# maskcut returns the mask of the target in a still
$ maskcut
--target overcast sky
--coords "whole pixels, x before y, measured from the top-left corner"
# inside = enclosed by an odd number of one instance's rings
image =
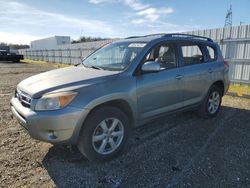
[[[244,24],[250,24],[250,0],[211,0],[207,1],[197,0],[143,0],[64,0],[0,0],[0,42],[29,44],[33,40],[56,35],[62,35],[71,36],[72,39],[76,39],[81,36],[104,37],[124,37],[134,35],[139,35],[155,33],[185,31],[210,28],[223,27],[225,20],[226,11],[232,3],[233,9],[233,25],[239,25],[241,21]]]

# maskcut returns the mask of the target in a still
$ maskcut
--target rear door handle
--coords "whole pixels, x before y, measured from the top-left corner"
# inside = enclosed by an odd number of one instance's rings
[[[209,72],[211,74],[213,71],[210,67],[208,70],[208,74]]]
[[[177,75],[175,78],[179,80],[183,78],[183,76],[181,75]]]

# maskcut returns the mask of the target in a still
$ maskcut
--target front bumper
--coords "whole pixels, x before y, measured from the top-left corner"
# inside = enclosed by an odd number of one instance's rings
[[[78,139],[79,134],[83,123],[89,111],[89,110],[72,107],[69,106],[63,109],[52,111],[37,112],[25,107],[21,104],[17,98],[13,97],[10,104],[11,106],[11,110],[14,115],[17,119],[20,124],[26,129],[33,138],[43,141],[55,144],[57,143],[64,144],[76,144]]]

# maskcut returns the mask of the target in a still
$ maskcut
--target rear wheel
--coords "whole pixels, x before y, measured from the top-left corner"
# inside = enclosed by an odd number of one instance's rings
[[[216,116],[220,109],[222,96],[222,91],[218,86],[214,85],[212,86],[211,86],[206,97],[203,101],[199,109],[198,113],[201,117],[208,118],[212,118]]]
[[[129,121],[126,115],[119,109],[112,107],[102,107],[96,110],[90,114],[83,126],[78,143],[78,147],[81,153],[91,161],[98,161],[110,159],[118,154],[124,146],[128,136],[129,126]]]

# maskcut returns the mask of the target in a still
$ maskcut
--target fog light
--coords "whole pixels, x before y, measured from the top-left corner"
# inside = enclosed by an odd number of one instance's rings
[[[57,136],[56,136],[54,131],[49,131],[48,136],[48,137],[50,140],[54,140],[57,139]]]

